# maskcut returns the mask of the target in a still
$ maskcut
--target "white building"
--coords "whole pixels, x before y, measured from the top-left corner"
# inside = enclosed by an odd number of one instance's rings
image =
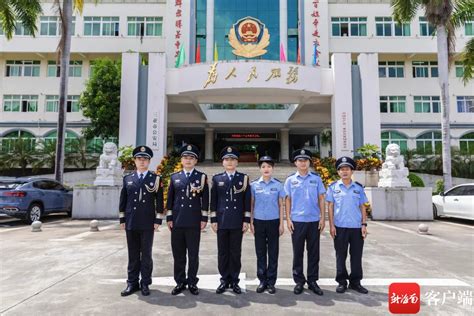
[[[152,0],[102,0],[97,6],[87,0],[82,15],[76,15],[73,31],[67,127],[69,137],[77,137],[89,122],[81,113],[78,98],[90,73],[93,60],[105,56],[122,60],[122,73],[120,145],[146,143],[156,151],[157,161],[166,152],[183,143],[194,142],[204,151],[203,158],[210,160],[223,144],[234,143],[244,152],[243,159],[253,160],[255,150],[268,152],[286,161],[292,149],[305,146],[328,156],[329,146],[320,141],[323,130],[332,130],[332,155],[353,154],[354,149],[367,142],[385,146],[389,142],[398,142],[402,148],[418,149],[430,153],[440,147],[440,108],[436,58],[436,39],[431,36],[431,29],[420,12],[418,17],[408,25],[397,26],[391,17],[390,1],[386,0]],[[59,23],[51,1],[44,1],[44,13],[38,22],[39,32],[35,39],[25,33],[20,24],[14,37],[10,42],[0,34],[0,138],[4,141],[19,135],[34,138],[55,138],[59,84],[55,53],[59,38]],[[452,145],[474,152],[474,83],[464,86],[460,79],[462,69],[456,65],[450,71],[450,110]],[[264,30],[268,30],[269,42],[266,54],[252,58],[236,57],[229,42],[234,24],[249,16],[256,26],[245,29],[242,24],[236,25],[240,47],[249,43],[264,43]],[[457,30],[456,52],[460,52],[469,38],[474,37],[474,20]],[[175,69],[176,57],[180,46],[185,50],[185,65]],[[313,52],[316,41],[318,53],[315,66]],[[239,31],[248,31],[248,43]],[[201,62],[196,64],[196,53],[199,49]],[[140,66],[142,57],[147,60],[148,66]],[[288,61],[280,61],[281,49]]]

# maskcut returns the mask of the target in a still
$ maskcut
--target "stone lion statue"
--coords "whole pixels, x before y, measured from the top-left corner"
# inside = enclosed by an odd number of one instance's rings
[[[401,154],[399,145],[395,144],[391,143],[393,144],[389,144],[386,148],[386,159],[382,166],[382,169],[397,170],[404,169],[404,158]]]
[[[99,168],[102,169],[119,169],[121,168],[121,164],[118,159],[117,155],[118,151],[116,144],[111,142],[106,142],[108,143],[105,143],[103,148],[103,152],[100,156]]]

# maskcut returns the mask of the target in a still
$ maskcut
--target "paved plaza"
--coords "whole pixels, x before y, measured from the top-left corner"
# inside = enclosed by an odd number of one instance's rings
[[[170,293],[173,286],[170,232],[163,225],[155,235],[153,253],[154,265],[151,295],[144,298],[139,292],[126,298],[119,296],[125,285],[127,257],[125,233],[119,229],[117,221],[100,221],[100,232],[89,232],[89,221],[71,220],[63,216],[52,216],[44,221],[42,232],[32,233],[30,227],[18,221],[5,218],[0,220],[0,315],[178,315],[253,315],[257,314],[288,315],[292,314],[311,315],[388,315],[388,285],[393,282],[418,282],[421,287],[421,315],[473,315],[474,255],[474,228],[470,222],[444,220],[429,222],[429,235],[417,234],[418,222],[369,222],[369,235],[365,244],[363,261],[365,278],[361,283],[370,290],[367,296],[349,290],[344,294],[335,293],[335,257],[333,245],[327,227],[321,238],[320,285],[325,295],[320,297],[306,290],[301,296],[293,295],[292,264],[292,251],[290,234],[286,231],[280,240],[279,276],[276,295],[256,293],[256,260],[253,235],[246,233],[243,244],[241,285],[245,292],[239,296],[229,291],[222,295],[214,294],[218,285],[216,236],[209,227],[202,233],[199,276],[200,295],[194,296],[187,291],[174,297]]]

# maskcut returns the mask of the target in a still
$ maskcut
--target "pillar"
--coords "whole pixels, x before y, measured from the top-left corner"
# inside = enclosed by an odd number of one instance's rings
[[[352,97],[351,62],[351,53],[334,53],[331,58],[332,62],[333,84],[334,88],[333,96],[331,100],[331,116],[332,138],[332,149],[333,156],[338,157],[343,155],[352,156],[353,154],[352,123],[353,119],[352,114]]]
[[[281,129],[280,130],[280,148],[281,146],[280,161],[283,162],[288,162],[289,160],[289,128],[283,128]]]
[[[207,0],[206,15],[206,62],[212,62],[213,60],[214,44],[214,0]]]
[[[380,147],[381,145],[381,130],[380,105],[380,98],[378,66],[378,55],[375,53],[361,53],[357,58],[360,71],[362,103],[362,117],[364,122],[362,131],[363,137],[363,144],[367,143],[374,144]]]
[[[139,53],[122,53],[122,74],[121,87],[119,131],[119,146],[136,146],[137,129],[138,97],[139,72],[140,58]]]
[[[154,170],[160,162],[164,155],[166,155],[167,143],[167,119],[168,105],[166,91],[166,58],[165,53],[149,53],[149,68],[148,66],[149,75],[147,97],[148,102],[147,107],[147,126],[146,143],[153,150],[154,156],[150,165],[150,169]]]
[[[214,151],[213,144],[214,146],[214,129],[212,128],[205,128],[205,160],[208,161],[213,161],[214,159],[213,155]]]

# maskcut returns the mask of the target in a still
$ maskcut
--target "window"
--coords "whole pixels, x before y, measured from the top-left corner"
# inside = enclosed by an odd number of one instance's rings
[[[464,74],[464,68],[462,62],[456,61],[455,64],[455,74],[457,78],[462,78]]]
[[[24,27],[22,23],[18,22],[17,22],[15,26],[15,35],[22,36],[31,36],[32,34],[31,32]]]
[[[18,130],[10,132],[1,138],[0,137],[1,145],[1,151],[4,152],[10,152],[14,150],[14,147],[17,141],[21,138],[21,140],[27,144],[26,148],[31,149],[35,147],[36,140],[35,136],[31,133],[26,131]]]
[[[392,17],[375,17],[376,27],[376,36],[410,36],[410,24],[408,23],[399,24],[393,21]]]
[[[298,6],[298,1],[291,0],[287,0],[287,26],[288,30],[287,51],[287,61],[296,62],[298,57],[298,45],[299,41],[298,28],[299,15]]]
[[[84,36],[119,36],[119,17],[84,17]]]
[[[426,17],[419,17],[420,36],[433,36],[435,32],[435,27],[428,23]]]
[[[39,77],[40,73],[40,61],[13,60],[7,60],[6,65],[6,77],[18,77],[22,76],[29,77]]]
[[[404,96],[381,96],[380,99],[380,112],[383,113],[405,113],[406,103],[406,97]]]
[[[128,36],[162,36],[162,31],[163,17],[127,17],[128,25]]]
[[[403,78],[404,76],[404,62],[402,61],[381,61],[383,62],[379,62],[379,77],[382,78],[388,77],[391,78]]]
[[[69,77],[81,77],[82,75],[82,61],[77,61],[71,60],[69,64],[69,68],[68,73],[69,73]],[[56,61],[48,61],[47,76],[50,77],[60,77],[60,66],[56,64]]]
[[[75,144],[78,140],[78,139],[77,135],[73,132],[69,131],[65,131],[65,150],[68,154],[74,151]],[[45,142],[56,142],[57,138],[57,131],[56,130],[49,132],[44,138]]]
[[[466,21],[464,27],[465,25],[465,35],[468,36],[474,36],[474,20],[470,21]]]
[[[8,112],[37,112],[38,108],[38,95],[4,95],[3,102],[3,111]]]
[[[457,96],[457,107],[458,113],[474,113],[474,96]]]
[[[460,138],[460,150],[462,154],[465,154],[474,155],[474,132],[471,132],[464,135]]]
[[[47,95],[46,98],[45,104],[45,108],[46,112],[58,112],[59,104],[59,96],[55,95]],[[81,98],[77,95],[69,95],[67,100],[66,111],[69,112],[78,112],[80,111],[79,98]]]
[[[434,77],[438,77],[438,71],[437,62],[433,61],[413,61],[412,64],[412,72],[413,78],[423,78]]]
[[[416,148],[418,153],[421,154],[440,154],[442,145],[441,138],[441,132],[435,131],[433,132],[427,132],[421,135],[416,138]]]
[[[43,36],[57,36],[61,35],[61,21],[59,17],[60,16],[43,16],[41,17],[40,18],[40,35]],[[71,34],[74,35],[75,31],[75,17],[72,17],[72,27]]]
[[[414,101],[415,113],[440,113],[440,97],[438,96],[414,96]]]
[[[367,36],[367,17],[331,17],[332,31],[332,36]]]
[[[386,147],[390,144],[393,143],[398,144],[402,153],[406,152],[408,148],[407,143],[407,137],[400,133],[396,131],[387,131],[381,133],[381,142],[382,152],[385,152]]]

